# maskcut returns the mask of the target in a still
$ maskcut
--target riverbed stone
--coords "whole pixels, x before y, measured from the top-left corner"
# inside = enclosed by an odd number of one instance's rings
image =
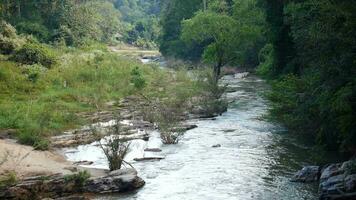
[[[351,169],[354,161],[347,161],[342,163],[337,163],[328,165],[323,169],[321,174],[319,187],[320,199],[323,200],[337,199],[350,200],[356,199],[356,176]]]
[[[19,183],[0,190],[0,199],[35,199],[52,198],[56,199],[62,197],[67,197],[74,194],[87,193],[101,194],[108,193],[115,193],[128,192],[142,187],[145,183],[137,174],[136,170],[130,169],[126,170],[120,170],[109,173],[103,176],[93,177],[88,180],[82,185],[78,185],[75,180],[69,180],[62,174],[56,174],[49,176],[43,176],[29,177],[24,179]]]
[[[340,163],[336,163],[338,164],[333,164],[329,165],[323,169],[321,173],[320,180],[321,182],[325,181],[332,176],[335,176],[340,174],[344,172],[340,169],[341,165]]]
[[[162,152],[162,149],[158,148],[147,148],[143,150],[146,152]]]
[[[320,172],[320,167],[318,166],[308,166],[304,167],[293,176],[291,180],[293,182],[313,182],[318,181]]]
[[[356,174],[352,174],[354,175],[348,175],[345,179],[345,188],[346,192],[356,192]]]

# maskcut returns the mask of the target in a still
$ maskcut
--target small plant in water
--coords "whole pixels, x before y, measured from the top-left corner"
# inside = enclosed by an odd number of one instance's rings
[[[164,144],[176,144],[180,141],[179,140],[184,133],[183,129],[179,127],[181,119],[182,113],[180,106],[170,103],[165,102],[167,103],[162,103],[158,106],[157,107],[155,115],[155,121],[159,129],[161,139]]]
[[[122,165],[128,164],[132,167],[129,163],[124,160],[125,157],[129,151],[129,148],[131,143],[121,137],[124,132],[124,129],[123,129],[119,119],[117,119],[115,124],[110,132],[109,131],[110,136],[103,138],[105,139],[99,140],[99,144],[105,155],[107,159],[109,166],[110,171],[121,169]]]

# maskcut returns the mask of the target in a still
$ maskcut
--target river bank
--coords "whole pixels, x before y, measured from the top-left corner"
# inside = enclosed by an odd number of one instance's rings
[[[311,155],[310,147],[304,145],[286,132],[282,126],[265,121],[263,117],[268,108],[268,103],[264,98],[262,92],[268,90],[268,86],[260,79],[253,75],[243,74],[225,76],[221,82],[228,84],[227,92],[224,96],[230,103],[227,111],[220,116],[204,119],[198,117],[186,118],[186,129],[188,130],[177,145],[163,145],[159,135],[153,124],[139,120],[131,121],[133,117],[125,114],[133,112],[132,110],[124,112],[126,117],[124,123],[132,130],[132,134],[142,133],[149,139],[133,138],[130,153],[126,156],[127,161],[131,162],[146,183],[141,190],[117,196],[119,194],[112,194],[105,196],[90,196],[91,199],[166,199],[177,199],[189,197],[195,199],[204,199],[212,197],[216,199],[269,199],[276,196],[280,199],[315,199],[319,197],[318,187],[316,183],[307,184],[291,182],[294,172],[301,167],[314,162],[314,158]],[[104,172],[108,167],[106,160],[96,142],[89,140],[83,143],[71,144],[69,138],[62,140],[67,142],[56,147],[65,147],[62,151],[63,156],[71,163],[78,163],[78,168],[90,170],[94,168]],[[104,112],[93,115],[102,123],[96,123],[103,127],[112,125],[112,115]],[[125,108],[132,108],[133,99],[121,101]],[[71,131],[72,135],[80,135],[85,128],[75,131]],[[170,182],[175,182],[174,187],[166,184]],[[108,176],[103,173],[101,177]],[[134,117],[138,117],[137,112]]]

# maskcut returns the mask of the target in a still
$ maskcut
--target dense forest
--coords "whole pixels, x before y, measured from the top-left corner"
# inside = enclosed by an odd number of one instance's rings
[[[162,16],[162,29],[160,47],[161,52],[165,55],[187,60],[202,60],[214,66],[218,69],[227,65],[239,67],[255,68],[257,73],[272,81],[273,90],[268,96],[272,101],[271,118],[282,122],[297,134],[306,134],[313,135],[317,144],[333,149],[349,152],[354,152],[356,143],[355,88],[355,41],[356,22],[355,13],[356,3],[353,1],[315,0],[295,1],[264,1],[260,0],[230,1],[182,1],[174,0],[172,1],[163,1]]]
[[[84,1],[63,0],[59,1],[6,1],[1,4],[1,17],[13,25],[19,33],[32,35],[41,42],[52,43],[64,42],[69,46],[77,46],[91,40],[107,43],[123,42],[139,46],[145,48],[154,48],[159,34],[158,17],[160,9],[158,0],[151,3],[139,0],[133,1],[116,0],[90,1]]]

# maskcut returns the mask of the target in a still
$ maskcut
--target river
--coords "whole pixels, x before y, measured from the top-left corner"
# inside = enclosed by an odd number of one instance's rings
[[[222,81],[232,87],[236,91],[225,95],[230,102],[228,111],[214,119],[202,119],[189,121],[199,127],[188,131],[177,145],[163,145],[160,141],[156,132],[152,133],[153,137],[148,142],[140,141],[133,141],[132,149],[126,160],[131,160],[136,157],[151,156],[142,150],[147,147],[160,147],[163,151],[159,153],[149,153],[166,158],[160,161],[144,162],[132,162],[141,177],[146,181],[146,185],[141,189],[133,193],[118,195],[96,197],[101,200],[117,199],[128,200],[241,200],[259,199],[263,200],[278,199],[294,200],[307,199],[317,199],[317,185],[311,184],[292,183],[289,180],[293,173],[300,169],[304,165],[313,161],[307,147],[277,124],[270,123],[263,119],[268,109],[268,103],[263,97],[262,91],[268,91],[268,86],[264,81],[252,75],[244,77],[225,76]],[[68,150],[66,154],[69,160],[75,161],[84,160],[94,161],[94,167],[107,168],[104,156],[99,148],[94,145],[85,145]],[[218,144],[222,146],[218,148],[211,147]]]

